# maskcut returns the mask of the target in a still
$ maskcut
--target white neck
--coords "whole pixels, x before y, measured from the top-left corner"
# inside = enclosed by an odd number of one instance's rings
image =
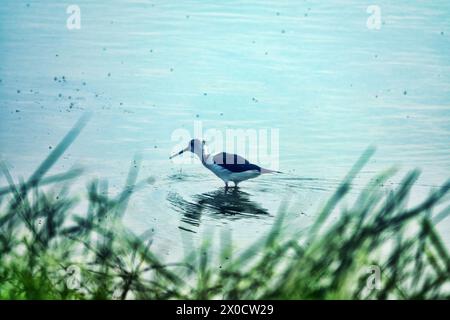
[[[203,146],[201,150],[195,150],[194,152],[202,162],[204,165],[206,160],[209,156],[209,153],[207,151],[206,146]]]

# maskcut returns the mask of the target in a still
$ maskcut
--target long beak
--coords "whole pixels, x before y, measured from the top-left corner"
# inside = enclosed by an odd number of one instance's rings
[[[189,148],[186,148],[177,153],[169,157],[169,159],[171,159],[175,157],[180,155],[189,150]]]

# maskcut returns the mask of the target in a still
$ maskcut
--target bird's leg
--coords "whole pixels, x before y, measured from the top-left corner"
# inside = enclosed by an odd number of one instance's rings
[[[240,182],[234,182],[235,186],[235,188],[238,188],[238,183]]]
[[[228,184],[228,182],[225,182],[225,191],[227,191],[229,187]]]

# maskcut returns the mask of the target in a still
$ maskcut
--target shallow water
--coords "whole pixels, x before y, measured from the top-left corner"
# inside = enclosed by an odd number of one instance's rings
[[[27,1],[5,0],[0,7],[0,154],[10,165],[15,176],[28,176],[86,109],[94,112],[93,118],[76,142],[52,170],[55,174],[76,165],[84,166],[89,172],[76,186],[81,187],[92,177],[108,178],[111,194],[117,193],[123,185],[134,154],[140,153],[143,158],[140,178],[152,177],[152,182],[135,194],[129,205],[126,221],[135,231],[154,230],[156,248],[171,258],[211,233],[230,229],[237,245],[242,246],[255,240],[271,226],[281,204],[289,200],[295,227],[304,228],[312,221],[316,209],[330,194],[367,146],[377,145],[377,153],[357,178],[355,192],[376,172],[394,164],[404,171],[417,167],[424,170],[410,202],[417,202],[432,188],[440,185],[450,174],[450,5],[447,1],[376,1],[381,10],[381,28],[377,30],[367,28],[367,3],[355,0],[326,2],[310,1],[110,1],[106,2],[76,1],[81,10],[81,30],[67,30],[66,4],[59,1]],[[195,161],[190,164],[177,164],[167,160],[177,142],[172,140],[173,131],[184,128],[193,134],[195,122],[201,122],[204,129],[279,129],[279,168],[285,174],[264,176],[241,184],[241,190],[224,193],[222,182]],[[446,243],[450,245],[449,219],[440,225]],[[400,179],[393,179],[389,184],[394,186]]]

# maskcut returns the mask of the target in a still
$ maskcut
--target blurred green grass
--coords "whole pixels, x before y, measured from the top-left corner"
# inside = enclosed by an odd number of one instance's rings
[[[0,169],[9,185],[0,189],[0,299],[450,299],[450,255],[434,226],[450,213],[449,196],[450,180],[439,188],[431,191],[423,202],[412,208],[407,207],[407,199],[419,175],[417,169],[407,174],[398,188],[387,192],[382,186],[396,171],[388,170],[373,177],[350,207],[340,206],[351,189],[353,179],[374,152],[370,148],[364,153],[317,215],[312,227],[305,232],[284,232],[289,220],[282,207],[270,232],[239,255],[234,253],[230,234],[222,234],[221,248],[216,256],[210,252],[211,244],[206,240],[202,246],[176,264],[165,264],[152,250],[151,232],[137,235],[125,228],[121,221],[132,193],[146,182],[137,180],[140,162],[138,157],[133,160],[123,191],[116,197],[108,197],[108,187],[105,181],[94,180],[88,185],[86,213],[76,214],[73,209],[80,199],[69,192],[70,181],[83,173],[79,168],[58,175],[46,177],[47,172],[75,139],[90,118],[84,115],[27,181],[15,183],[5,163],[1,163]],[[377,266],[380,271],[379,286],[375,288],[368,287],[370,266]],[[339,218],[331,223],[330,214],[339,210]]]

